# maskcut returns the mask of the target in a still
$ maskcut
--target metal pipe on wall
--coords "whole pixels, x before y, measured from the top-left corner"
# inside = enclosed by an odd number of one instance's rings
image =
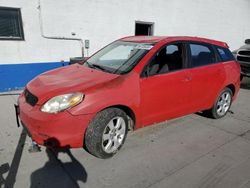
[[[41,35],[43,38],[57,40],[66,40],[79,41],[81,46],[81,52],[83,58],[84,56],[84,43],[82,39],[80,38],[72,38],[68,37],[54,36],[48,36],[44,34],[43,25],[42,13],[41,0],[38,0],[38,6],[39,16],[39,20]]]

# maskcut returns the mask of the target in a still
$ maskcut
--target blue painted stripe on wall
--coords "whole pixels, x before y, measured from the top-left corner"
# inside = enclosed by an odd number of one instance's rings
[[[50,62],[46,63],[37,63],[17,64],[0,64],[0,92],[4,92],[8,91],[21,89],[32,79],[38,75],[46,71],[54,69],[60,67],[65,66],[69,64],[69,62]]]

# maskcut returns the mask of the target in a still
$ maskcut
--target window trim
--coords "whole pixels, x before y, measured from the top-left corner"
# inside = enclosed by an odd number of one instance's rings
[[[182,41],[176,41],[167,43],[162,45],[152,56],[145,65],[142,70],[140,74],[140,78],[147,78],[155,76],[164,75],[175,72],[182,71],[186,69],[188,69],[189,60],[187,46],[188,41],[184,41],[186,40]],[[169,45],[173,45],[176,44],[182,44],[183,53],[184,57],[183,58],[183,68],[178,70],[175,70],[160,74],[150,75],[150,76],[145,74],[145,73],[147,69],[147,68],[151,62],[158,52],[162,50],[164,48]]]
[[[1,7],[0,5],[0,10],[13,10],[17,11],[17,15],[18,21],[17,19],[20,31],[20,37],[7,37],[5,36],[1,37],[0,35],[0,41],[5,40],[19,41],[23,41],[25,40],[23,27],[22,16],[21,12],[21,8],[5,7]]]
[[[208,66],[216,64],[221,63],[220,60],[220,59],[218,55],[214,46],[215,45],[210,44],[210,43],[195,41],[188,41],[187,44],[188,60],[188,68],[197,68],[201,67]],[[207,47],[211,50],[215,58],[215,62],[214,62],[210,64],[203,65],[197,66],[193,66],[192,58],[191,49],[190,45],[192,44],[201,45]]]

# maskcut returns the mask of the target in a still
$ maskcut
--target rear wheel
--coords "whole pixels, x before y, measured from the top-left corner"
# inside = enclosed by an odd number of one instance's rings
[[[109,108],[100,112],[99,112],[91,122],[88,127],[86,131],[85,138],[85,143],[86,147],[89,152],[97,157],[102,158],[109,158],[113,156],[122,146],[123,145],[127,135],[128,127],[128,121],[127,116],[125,112],[117,108]]]
[[[209,116],[213,118],[217,119],[221,118],[225,116],[229,110],[231,106],[232,100],[232,96],[233,96],[232,92],[229,88],[225,88],[220,94],[216,101],[211,109],[207,111]]]

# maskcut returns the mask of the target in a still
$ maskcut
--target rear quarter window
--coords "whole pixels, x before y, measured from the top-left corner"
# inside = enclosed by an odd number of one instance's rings
[[[221,61],[225,62],[223,61],[231,61],[235,60],[234,56],[233,55],[230,51],[230,50],[226,48],[216,47],[217,49],[217,51],[221,60]]]

